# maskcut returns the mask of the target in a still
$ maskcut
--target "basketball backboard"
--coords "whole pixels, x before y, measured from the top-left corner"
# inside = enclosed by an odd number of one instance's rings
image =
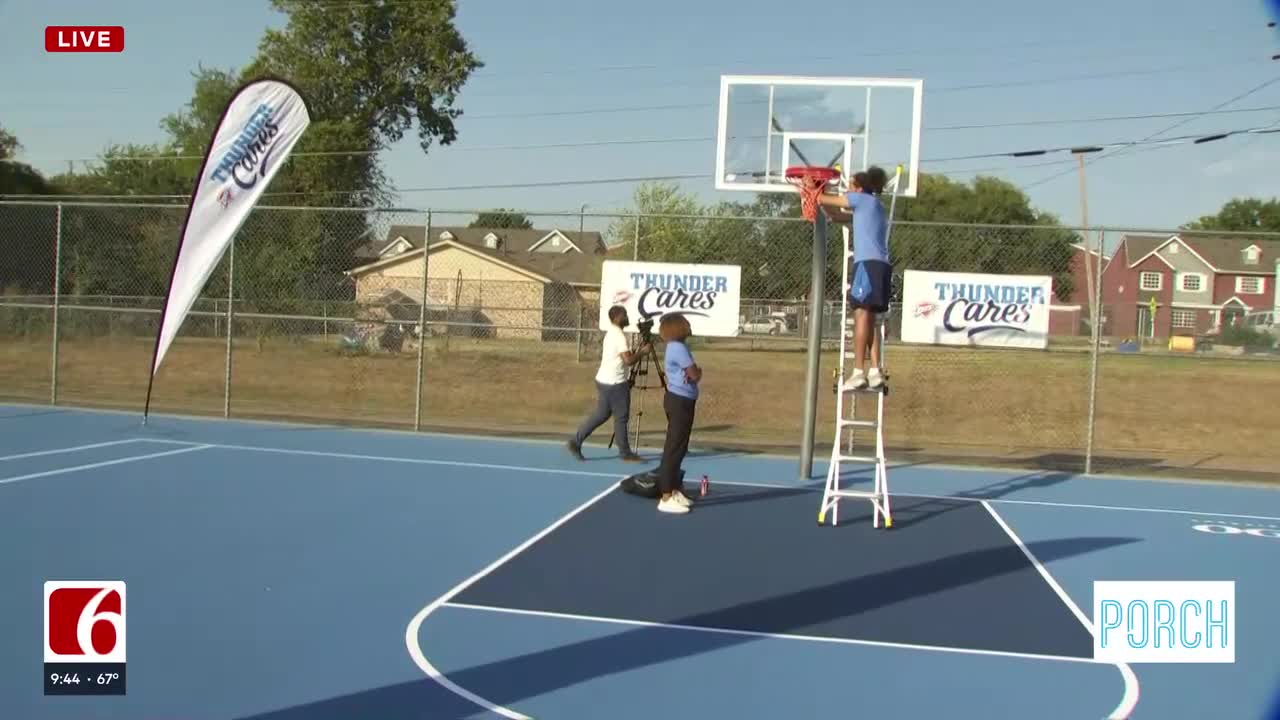
[[[915,198],[918,186],[923,84],[922,79],[727,75],[721,77],[716,158],[715,185],[718,190],[761,192],[797,192],[784,175],[787,167],[801,165],[838,166],[845,181],[856,172],[876,164],[893,177],[899,165],[904,169],[898,195]]]

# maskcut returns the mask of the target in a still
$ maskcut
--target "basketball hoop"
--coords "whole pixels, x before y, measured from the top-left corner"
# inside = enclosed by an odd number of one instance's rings
[[[834,168],[818,166],[795,166],[788,168],[785,172],[785,176],[788,182],[797,187],[801,195],[802,207],[802,215],[810,222],[816,221],[818,209],[818,197],[827,185],[840,177],[840,172]]]

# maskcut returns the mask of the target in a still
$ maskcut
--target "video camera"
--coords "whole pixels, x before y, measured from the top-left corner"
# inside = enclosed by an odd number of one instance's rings
[[[652,330],[654,323],[653,318],[641,320],[637,324],[637,329],[641,339],[645,343],[652,343]]]

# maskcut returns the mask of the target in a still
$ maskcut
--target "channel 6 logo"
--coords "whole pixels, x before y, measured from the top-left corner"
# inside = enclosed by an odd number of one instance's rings
[[[44,585],[44,662],[49,663],[126,663],[126,587],[124,581],[47,581]]]

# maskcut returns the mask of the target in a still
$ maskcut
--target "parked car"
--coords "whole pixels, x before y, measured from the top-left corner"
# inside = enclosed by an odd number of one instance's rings
[[[1273,310],[1266,311],[1257,311],[1246,314],[1243,320],[1242,325],[1247,328],[1267,333],[1280,340],[1280,312]]]
[[[790,332],[785,316],[780,314],[772,315],[757,315],[743,322],[740,327],[741,334],[766,334],[776,336]]]

